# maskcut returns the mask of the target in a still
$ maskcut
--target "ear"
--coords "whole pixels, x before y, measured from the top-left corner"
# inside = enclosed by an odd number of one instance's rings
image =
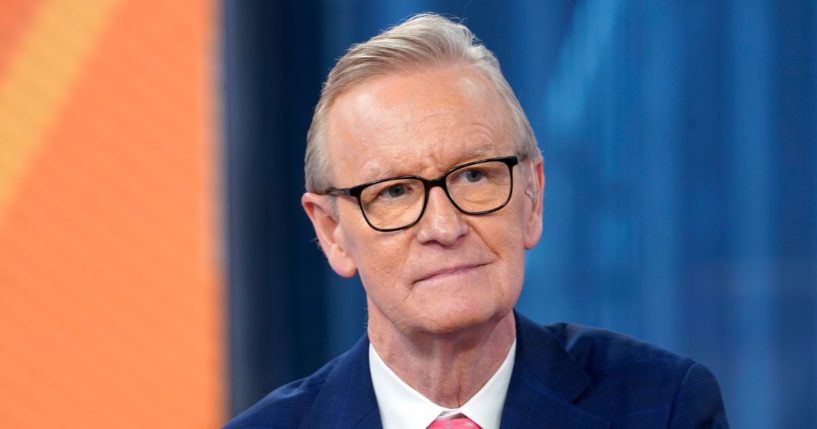
[[[342,228],[339,224],[337,214],[331,205],[330,197],[307,192],[302,196],[301,203],[315,230],[320,246],[333,270],[342,277],[351,277],[355,275],[356,267],[347,249]]]
[[[543,171],[543,159],[540,157],[531,160],[527,171],[525,183],[525,192],[528,200],[530,211],[526,213],[525,235],[524,240],[525,249],[529,249],[536,245],[541,237],[542,229],[543,197],[545,182]]]

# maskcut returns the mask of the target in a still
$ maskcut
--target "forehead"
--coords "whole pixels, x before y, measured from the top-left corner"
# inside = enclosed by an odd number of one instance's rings
[[[375,179],[387,174],[420,173],[424,170],[442,170],[458,162],[483,156],[510,154],[513,145],[509,138],[507,114],[501,98],[486,76],[472,67],[448,67],[401,74],[390,74],[361,83],[339,96],[330,108],[327,125],[327,154],[338,179],[351,169],[357,178]]]

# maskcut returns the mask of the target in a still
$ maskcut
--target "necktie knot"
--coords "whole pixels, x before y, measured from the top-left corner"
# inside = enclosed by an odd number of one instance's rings
[[[428,429],[455,429],[459,428],[464,429],[482,429],[477,424],[470,419],[461,415],[460,417],[450,418],[442,418],[438,419],[431,423]]]

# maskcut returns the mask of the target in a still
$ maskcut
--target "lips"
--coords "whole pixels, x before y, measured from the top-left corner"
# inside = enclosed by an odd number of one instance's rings
[[[454,275],[467,272],[485,265],[485,263],[474,263],[472,264],[461,264],[443,268],[437,269],[425,274],[415,281],[415,283],[443,278],[450,275]]]

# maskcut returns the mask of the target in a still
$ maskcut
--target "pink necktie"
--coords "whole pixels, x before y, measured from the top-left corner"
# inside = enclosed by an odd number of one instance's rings
[[[431,423],[428,429],[441,429],[445,428],[452,429],[460,428],[467,429],[482,429],[477,424],[470,419],[461,415],[459,415],[463,417],[449,418],[442,418],[438,419]]]

